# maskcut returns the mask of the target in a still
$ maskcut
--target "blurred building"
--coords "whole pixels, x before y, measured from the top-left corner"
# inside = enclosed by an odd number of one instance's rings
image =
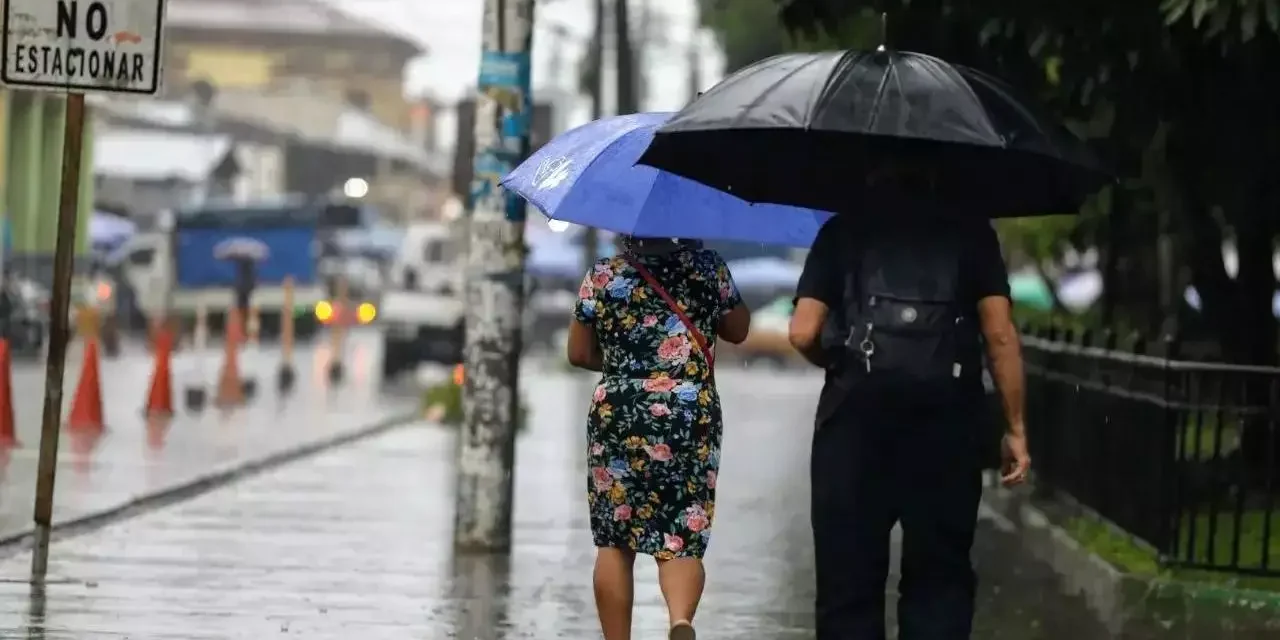
[[[8,231],[4,259],[16,271],[45,280],[50,272],[57,234],[57,215],[61,186],[60,173],[66,102],[64,97],[51,93],[6,89],[0,89],[0,202]],[[79,212],[76,249],[79,254],[87,251],[87,223],[93,200],[93,181],[89,178],[88,165],[92,156],[93,123],[86,123],[86,138],[82,153],[82,175],[79,190]],[[77,269],[87,266],[87,261],[76,261]]]
[[[402,132],[409,129],[411,104],[403,97],[403,71],[410,59],[425,53],[419,45],[402,36],[388,32],[342,12],[318,0],[168,0],[167,8],[165,84],[167,97],[182,97],[208,84],[217,93],[231,90],[264,94],[304,90],[322,99],[349,103],[368,112],[378,120]]]
[[[179,208],[190,202],[210,197],[225,198],[235,195],[241,170],[237,159],[236,142],[231,136],[223,134],[185,133],[140,129],[113,128],[102,131],[95,141],[94,159],[95,193],[97,199],[104,202],[128,203],[130,209],[137,211],[157,211]]]
[[[436,206],[436,192],[447,193],[448,161],[427,151],[428,133],[413,128],[422,118],[422,106],[403,97],[403,68],[411,58],[424,53],[416,43],[363,22],[316,0],[169,0],[167,7],[165,86],[161,100],[99,100],[99,122],[103,134],[137,138],[137,129],[165,130],[188,141],[192,136],[229,137],[230,158],[236,167],[228,195],[248,200],[285,194],[330,195],[339,193],[348,181],[358,178],[368,184],[367,200],[392,218],[411,219]],[[170,183],[174,190],[167,198],[158,195],[161,183],[123,187],[114,165],[119,160],[102,155],[94,166],[99,186],[113,185],[105,197],[130,199],[112,202],[144,215],[159,201],[184,199],[224,188]],[[188,167],[178,167],[175,155],[173,171],[187,175]]]

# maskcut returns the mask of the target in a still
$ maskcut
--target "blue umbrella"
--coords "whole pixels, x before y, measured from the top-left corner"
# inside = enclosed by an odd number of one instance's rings
[[[781,205],[754,204],[687,179],[635,163],[653,139],[654,131],[671,117],[672,113],[641,113],[601,119],[566,132],[550,141],[502,180],[502,186],[524,197],[550,218],[637,236],[756,242],[808,247],[830,213]]]
[[[95,211],[90,217],[88,231],[91,246],[100,247],[107,251],[115,248],[133,236],[137,231],[137,224],[125,218],[101,212]]]

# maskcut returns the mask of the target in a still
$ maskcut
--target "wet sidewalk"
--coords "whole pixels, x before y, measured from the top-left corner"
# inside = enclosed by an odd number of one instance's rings
[[[51,583],[39,594],[25,583],[29,559],[25,554],[0,563],[0,628],[28,638],[265,638],[269,637],[508,640],[519,638],[598,639],[590,583],[592,552],[586,519],[582,415],[592,384],[591,380],[541,370],[528,381],[532,428],[521,436],[516,481],[515,549],[510,558],[454,557],[450,543],[456,434],[448,429],[423,425],[406,427],[54,545],[51,557]],[[727,371],[718,374],[728,414],[714,541],[708,558],[709,584],[698,622],[704,638],[749,640],[812,638],[812,559],[808,527],[807,465],[811,408],[817,388],[813,377]],[[1081,604],[1060,594],[1055,580],[992,522],[984,520],[977,555],[983,576],[979,640],[1072,640],[1104,638]],[[665,617],[651,562],[638,563],[635,638],[664,638]]]
[[[298,376],[294,392],[282,397],[274,387],[280,352],[269,347],[247,348],[241,358],[242,375],[257,378],[258,392],[247,406],[226,413],[210,408],[198,415],[189,414],[181,404],[187,381],[215,380],[221,357],[216,352],[178,354],[174,360],[174,390],[178,413],[166,428],[149,428],[141,414],[153,367],[150,355],[137,348],[100,363],[106,430],[97,439],[62,431],[54,519],[58,523],[126,505],[138,497],[190,483],[198,479],[305,445],[336,437],[410,412],[416,403],[412,396],[388,397],[378,391],[379,342],[369,335],[356,335],[346,347],[347,379],[335,385],[326,379],[330,348],[322,341],[300,346],[295,359]],[[30,530],[38,459],[40,419],[44,387],[44,369],[25,363],[15,366],[13,383],[20,448],[0,452],[0,542]],[[65,396],[68,411],[80,373],[78,350],[69,359]]]

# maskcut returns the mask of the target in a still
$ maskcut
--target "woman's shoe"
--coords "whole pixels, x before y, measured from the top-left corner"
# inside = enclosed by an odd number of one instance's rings
[[[673,624],[669,632],[668,640],[696,640],[696,633],[694,627],[687,621],[682,620]]]

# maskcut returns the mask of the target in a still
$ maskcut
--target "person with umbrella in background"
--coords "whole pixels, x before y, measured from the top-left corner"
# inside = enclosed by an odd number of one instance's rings
[[[1024,482],[1030,467],[1024,423],[1021,355],[1011,312],[1006,269],[989,218],[1077,212],[1086,197],[1110,179],[1083,143],[1059,125],[1040,118],[999,79],[928,56],[879,48],[876,52],[830,52],[776,56],[742,69],[708,91],[661,126],[639,162],[753,201],[838,211],[819,231],[797,287],[797,304],[790,328],[792,345],[827,373],[816,415],[811,468],[812,522],[817,560],[816,619],[819,640],[886,640],[885,597],[891,527],[903,525],[903,550],[898,622],[900,640],[958,640],[970,637],[976,588],[970,556],[981,489],[982,348],[984,344],[1006,417],[1004,483]]]
[[[252,302],[252,296],[257,283],[257,265],[269,256],[269,248],[264,242],[251,238],[235,237],[218,243],[214,248],[215,259],[230,261],[235,267],[235,283],[234,287],[235,307],[238,311],[241,324],[239,328],[242,336],[248,335],[249,312]]]

